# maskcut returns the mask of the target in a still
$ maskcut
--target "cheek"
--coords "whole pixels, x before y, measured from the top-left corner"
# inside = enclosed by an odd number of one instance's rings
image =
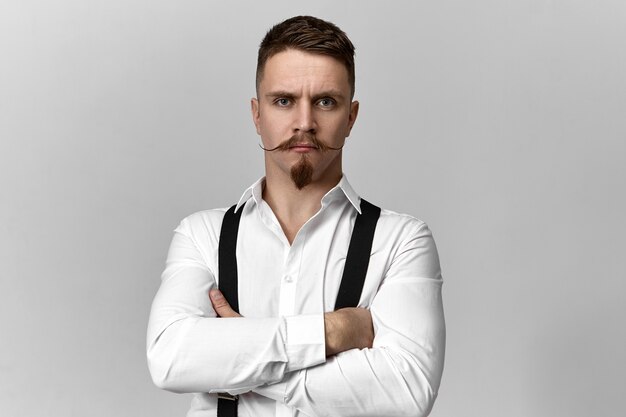
[[[270,113],[266,113],[261,115],[259,119],[259,129],[263,132],[269,135],[274,135],[282,132],[285,128],[288,125],[284,115]]]
[[[258,131],[262,141],[266,146],[272,147],[277,145],[282,142],[286,138],[286,134],[281,130],[274,124],[270,123],[266,123],[264,124],[260,124]]]
[[[349,132],[349,128],[348,119],[341,116],[342,117],[337,117],[332,120],[329,120],[325,127],[329,134],[336,138],[340,138],[342,139],[346,137]]]

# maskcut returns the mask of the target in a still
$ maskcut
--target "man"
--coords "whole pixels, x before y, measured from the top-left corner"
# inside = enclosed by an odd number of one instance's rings
[[[441,298],[441,275],[436,248],[427,225],[413,217],[381,210],[367,254],[356,258],[348,253],[357,218],[371,205],[360,198],[342,173],[342,148],[357,118],[359,103],[354,100],[354,47],[343,31],[332,24],[306,15],[286,20],[270,29],[260,46],[257,70],[257,98],[251,99],[252,117],[265,154],[265,176],[245,191],[234,210],[207,210],[185,218],[175,231],[160,288],[153,302],[148,331],[147,352],[151,375],[156,385],[169,391],[195,393],[188,416],[216,416],[218,407],[232,407],[242,416],[424,416],[429,413],[437,394],[443,367],[445,331]],[[365,264],[363,287],[356,306],[334,310],[347,260]],[[225,268],[220,247],[231,234],[224,232],[227,216],[241,216],[235,229],[236,263]],[[236,271],[238,313],[216,287],[232,269]]]

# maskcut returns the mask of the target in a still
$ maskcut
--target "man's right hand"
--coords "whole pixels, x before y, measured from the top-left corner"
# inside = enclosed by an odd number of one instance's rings
[[[326,345],[326,355],[331,356],[341,352],[356,348],[360,349],[372,347],[374,334],[371,316],[369,310],[362,308],[344,308],[324,314]]]
[[[243,317],[238,313],[232,309],[230,305],[220,290],[214,288],[209,291],[209,297],[213,307],[218,317]]]

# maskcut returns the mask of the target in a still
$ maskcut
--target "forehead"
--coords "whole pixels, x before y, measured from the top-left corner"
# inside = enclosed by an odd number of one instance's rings
[[[350,86],[347,67],[340,61],[330,56],[311,53],[293,49],[288,49],[272,56],[266,61],[259,87],[263,91],[279,89],[288,91],[306,88],[318,89],[334,89],[349,92]]]

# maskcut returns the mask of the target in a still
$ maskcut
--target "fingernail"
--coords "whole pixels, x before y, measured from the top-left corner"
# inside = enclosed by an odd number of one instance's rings
[[[211,298],[216,299],[218,299],[222,297],[222,295],[220,291],[216,289],[212,289],[210,292],[210,294]]]

